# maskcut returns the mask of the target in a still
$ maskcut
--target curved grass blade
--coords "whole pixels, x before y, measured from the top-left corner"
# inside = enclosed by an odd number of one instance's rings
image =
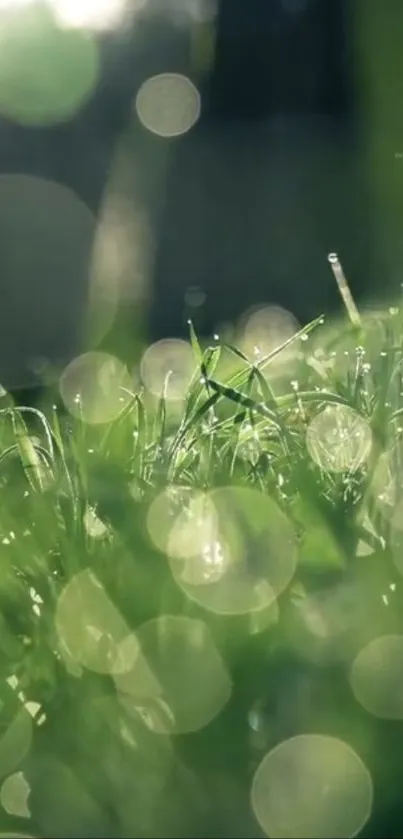
[[[189,318],[188,322],[190,337],[190,341],[196,361],[199,367],[201,366],[203,357],[203,352],[200,345],[193,323]]]
[[[279,354],[290,347],[298,341],[309,336],[317,327],[323,325],[323,316],[321,315],[293,335],[264,357],[256,362],[254,366],[261,370],[265,369]],[[249,369],[244,371],[239,371],[232,376],[227,382],[227,386],[232,387],[237,389],[245,384],[249,373]]]
[[[268,419],[278,427],[278,421],[275,413],[267,407],[264,403],[258,402],[252,398],[243,394],[235,388],[220,384],[214,380],[210,379],[208,381],[212,390],[220,396],[224,396],[242,407],[255,411]]]
[[[22,465],[27,479],[33,490],[43,492],[47,487],[53,476],[51,469],[45,466],[42,458],[38,453],[19,410],[9,409],[13,431]]]
[[[12,409],[22,414],[27,413],[32,414],[38,418],[44,430],[50,456],[53,460],[54,453],[52,435],[52,431],[49,423],[42,411],[36,408],[28,406],[17,406]]]
[[[220,358],[221,351],[221,347],[208,347],[202,356],[200,363],[193,376],[189,386],[183,418],[180,429],[182,429],[195,409],[202,395],[208,387],[207,382],[208,378],[214,373]]]

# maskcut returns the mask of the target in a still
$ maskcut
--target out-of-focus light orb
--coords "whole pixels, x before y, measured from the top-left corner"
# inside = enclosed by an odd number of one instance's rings
[[[148,534],[151,540],[157,549],[165,554],[167,550],[169,536],[176,519],[181,512],[183,508],[188,508],[190,504],[202,494],[190,487],[177,485],[173,485],[168,487],[156,496],[151,503],[147,512],[146,522]]]
[[[204,585],[219,581],[227,571],[231,560],[225,545],[219,536],[219,522],[217,512],[210,496],[206,493],[198,493],[188,498],[188,502],[174,522],[167,542],[166,551],[172,559],[183,560],[181,580],[191,585]],[[192,561],[198,557],[200,561]]]
[[[135,631],[142,653],[135,659],[132,669],[127,673],[115,677],[116,686],[127,710],[142,709],[144,722],[158,734],[184,734],[204,728],[223,710],[231,695],[232,683],[224,662],[216,647],[210,628],[202,621],[180,616],[165,615],[145,623]]]
[[[288,585],[294,575],[297,559],[294,528],[272,498],[254,490],[235,487],[224,487],[212,491],[202,498],[198,496],[184,507],[172,526],[166,549],[174,579],[186,595],[208,610],[225,615],[246,614],[268,608]]]
[[[294,737],[281,743],[265,756],[254,776],[251,796],[253,809],[258,822],[267,836],[277,839],[330,839],[336,835],[339,839],[354,837],[359,833],[371,814],[373,795],[373,786],[370,773],[361,759],[348,744],[339,739],[317,734],[307,734]]]
[[[125,365],[115,357],[106,353],[93,351],[83,354],[72,361],[65,369],[60,379],[59,388],[62,399],[70,414],[88,424],[101,424],[110,422],[116,419],[131,399],[131,377]]]
[[[128,178],[128,169],[131,165],[127,150],[118,146],[108,179],[108,185],[99,217],[93,244],[90,274],[89,297],[89,338],[92,348],[96,347],[113,325],[119,305],[135,306],[140,308],[147,298],[155,242],[147,215],[132,198],[131,182]]]
[[[0,175],[0,261],[3,266],[0,283],[2,305],[0,315],[0,380],[7,387],[27,387],[48,374],[53,366],[58,370],[66,364],[77,350],[76,342],[85,316],[87,296],[88,269],[95,226],[95,217],[73,191],[63,185],[44,179],[21,174]],[[38,368],[38,358],[42,359],[42,372]]]
[[[207,296],[204,290],[199,286],[189,286],[185,293],[185,304],[191,309],[196,309],[201,308],[205,304]]]
[[[158,398],[165,394],[166,400],[180,400],[184,398],[196,368],[194,355],[190,344],[186,341],[173,339],[164,339],[153,344],[144,352],[140,365],[140,375],[147,389]]]
[[[139,119],[146,129],[163,138],[173,138],[184,134],[190,130],[198,120],[201,112],[201,97],[195,85],[186,77],[177,73],[163,73],[146,80],[140,88],[135,101],[135,107]]]
[[[356,657],[353,663],[350,674],[350,683],[354,694],[358,702],[370,713],[378,718],[394,720],[403,719],[403,635],[384,635],[373,640],[364,647]]]
[[[185,562],[182,577],[184,581],[194,585],[216,582],[226,572],[227,564],[222,552],[222,545],[217,541],[218,523],[216,510],[208,494],[201,491],[196,491],[188,487],[172,486],[160,493],[152,502],[147,512],[147,529],[152,542],[162,552],[175,559],[184,560],[200,555],[204,558],[201,563]]]
[[[138,654],[138,644],[121,615],[108,596],[100,582],[91,570],[87,569],[73,576],[59,596],[55,616],[55,624],[59,639],[72,660],[97,673],[111,675],[129,670]]]
[[[127,0],[48,0],[55,13],[57,21],[63,26],[71,28],[80,28],[94,30],[109,30],[119,25],[123,20],[128,3]],[[132,4],[135,12],[146,5],[147,0],[132,0]]]
[[[96,42],[85,32],[59,29],[52,10],[45,3],[12,4],[0,6],[0,113],[8,119],[29,126],[46,126],[70,120],[90,97],[97,83],[99,74],[99,52]]]
[[[3,783],[0,790],[0,801],[3,808],[9,815],[15,816],[21,818],[30,818],[31,815],[28,804],[28,800],[30,792],[30,787],[22,772],[18,772],[9,776]]]
[[[328,405],[310,422],[306,436],[306,443],[310,456],[319,467],[325,471],[337,472],[354,471],[361,467],[368,457],[372,446],[372,435],[369,423],[352,408],[342,405]]]
[[[241,334],[239,340],[240,347],[250,361],[257,362],[272,353],[299,330],[299,325],[296,319],[289,311],[277,306],[269,306],[259,308],[246,315],[240,328]],[[273,364],[277,365],[289,362],[295,355],[297,349],[293,346],[283,350],[267,368],[267,373],[273,369]]]

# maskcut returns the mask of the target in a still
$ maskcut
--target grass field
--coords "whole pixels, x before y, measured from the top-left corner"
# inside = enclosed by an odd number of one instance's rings
[[[252,362],[240,349],[217,339],[203,348],[189,324],[194,370],[185,393],[171,401],[169,374],[159,396],[125,378],[113,364],[107,375],[87,377],[74,398],[66,383],[63,402],[48,395],[45,409],[17,407],[5,391],[0,398],[0,652],[2,707],[0,747],[0,832],[38,836],[215,837],[400,835],[399,806],[403,708],[402,516],[403,320],[399,308],[361,317],[346,302],[349,321],[330,326],[322,316],[264,357]]]

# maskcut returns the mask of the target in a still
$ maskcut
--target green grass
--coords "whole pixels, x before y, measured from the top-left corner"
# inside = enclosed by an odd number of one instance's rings
[[[402,632],[401,534],[395,512],[400,502],[403,419],[403,317],[397,308],[376,316],[362,317],[359,323],[328,325],[321,316],[265,359],[253,365],[238,348],[215,341],[203,348],[190,324],[196,370],[179,413],[163,395],[156,401],[142,387],[125,396],[124,407],[114,422],[93,426],[72,417],[58,405],[40,409],[17,407],[6,392],[0,398],[0,652],[3,733],[0,742],[0,781],[21,770],[30,786],[30,819],[2,812],[0,829],[30,832],[38,836],[262,836],[248,801],[253,775],[263,756],[279,742],[301,732],[329,733],[352,745],[370,770],[376,791],[371,830],[398,801],[402,723],[386,723],[362,709],[349,686],[350,665],[358,652],[371,638]],[[86,620],[114,626],[121,642],[125,630],[142,633],[143,624],[165,615],[177,615],[206,624],[232,682],[230,700],[209,724],[193,732],[163,736],[157,731],[173,710],[140,695],[129,713],[104,662],[117,638],[98,637],[93,649],[80,650],[80,633]],[[150,533],[149,512],[155,499],[174,487],[180,488],[176,513],[183,518],[187,501],[197,491],[222,500],[228,487],[251,491],[217,510],[230,518],[225,531],[230,553],[242,539],[263,538],[263,563],[276,556],[277,530],[267,546],[264,540],[271,529],[286,521],[296,554],[296,570],[275,599],[260,610],[220,614],[179,586],[167,557],[169,545],[163,509]],[[103,594],[78,597],[67,603],[69,650],[62,642],[56,619],[65,587],[87,568],[95,574]],[[17,713],[26,701],[40,704],[27,741]],[[330,424],[340,437],[347,422],[349,439],[336,446],[331,463],[329,442],[320,438]],[[257,579],[266,573],[259,565],[246,572]],[[261,514],[256,511],[263,496],[271,501]],[[315,629],[315,621],[334,627],[330,632]]]

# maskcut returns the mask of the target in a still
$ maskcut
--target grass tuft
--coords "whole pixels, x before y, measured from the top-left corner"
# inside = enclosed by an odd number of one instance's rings
[[[72,772],[71,790],[61,803],[76,813],[76,831],[104,829],[103,835],[231,835],[238,817],[252,833],[254,823],[244,796],[258,755],[296,729],[285,705],[276,711],[275,689],[265,687],[265,671],[277,679],[287,661],[292,685],[302,668],[317,667],[320,654],[338,673],[322,678],[323,697],[303,719],[304,726],[329,729],[359,744],[368,762],[379,760],[371,749],[373,730],[367,719],[361,722],[346,687],[347,680],[333,647],[313,632],[311,648],[302,650],[301,616],[318,592],[329,599],[346,587],[354,593],[359,580],[363,618],[360,626],[346,616],[346,632],[352,643],[371,635],[371,626],[402,628],[398,610],[386,619],[379,603],[387,585],[399,589],[401,536],[396,517],[402,497],[403,371],[402,315],[395,308],[375,319],[357,312],[339,263],[332,262],[352,325],[335,331],[320,316],[260,361],[252,362],[238,347],[220,343],[204,346],[189,323],[196,368],[179,412],[172,407],[165,388],[156,401],[141,384],[129,397],[117,419],[106,425],[90,426],[55,406],[46,411],[15,407],[10,396],[0,415],[0,664],[3,682],[15,678],[29,701],[40,703],[47,720],[35,728],[32,761],[52,760]],[[161,791],[156,782],[168,749],[152,730],[171,714],[148,710],[129,717],[116,699],[113,678],[99,667],[95,674],[64,645],[57,631],[56,611],[71,582],[86,570],[93,573],[125,626],[132,631],[165,614],[187,616],[207,623],[229,671],[234,689],[228,711],[196,735],[173,743],[175,791]],[[270,500],[288,523],[298,552],[295,571],[276,599],[277,620],[267,611],[223,616],[202,605],[173,576],[167,549],[157,548],[166,530],[164,507],[158,515],[158,531],[153,543],[148,525],[150,509],[162,493],[170,493],[182,517],[187,515],[186,494],[217,493],[231,486]],[[259,703],[270,723],[260,747],[250,745],[249,711]],[[36,804],[36,830],[61,831],[56,811],[47,823],[42,805]],[[145,792],[130,801],[127,780],[139,773]],[[218,761],[220,782],[229,782],[219,801],[214,795],[214,763]],[[244,803],[243,815],[226,806],[236,792]],[[236,362],[236,372],[222,375],[224,355]],[[86,809],[76,789],[82,782],[92,803]],[[271,542],[274,557],[280,537],[273,519]],[[241,527],[254,512],[245,508],[236,514]],[[340,713],[331,691],[342,684]],[[144,745],[147,766],[137,763],[139,743]],[[195,518],[191,540],[197,556],[198,525]],[[99,660],[106,659],[111,639],[104,638]],[[253,536],[258,546],[265,532],[260,522]],[[90,605],[76,602],[76,622]],[[231,524],[223,550],[235,545]],[[41,786],[41,774],[34,769],[31,784]],[[41,608],[32,609],[32,591],[40,600]],[[118,723],[109,707],[123,715]],[[367,587],[376,579],[377,593]],[[151,804],[157,794],[160,811]]]

